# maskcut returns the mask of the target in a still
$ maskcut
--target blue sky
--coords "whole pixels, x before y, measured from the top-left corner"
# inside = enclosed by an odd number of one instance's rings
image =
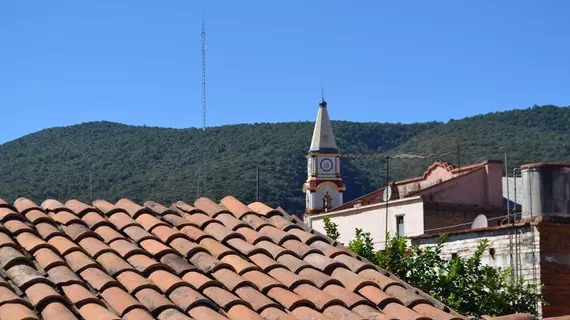
[[[0,1],[0,112],[1,118],[0,143],[49,127],[70,125],[88,121],[107,120],[128,124],[183,128],[201,126],[201,88],[200,33],[202,8],[206,19],[208,49],[207,64],[208,126],[242,123],[314,120],[323,84],[331,118],[339,120],[412,123],[432,120],[445,121],[482,113],[547,104],[570,105],[570,26],[568,22],[570,0],[533,1],[375,1],[174,1],[82,1],[70,0],[30,1]]]

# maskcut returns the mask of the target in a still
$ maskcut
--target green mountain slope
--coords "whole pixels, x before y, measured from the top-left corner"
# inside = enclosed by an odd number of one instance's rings
[[[0,145],[0,197],[12,201],[18,197],[24,196],[40,201],[46,198],[55,198],[64,201],[73,197],[85,201],[102,198],[112,201],[125,197],[138,201],[151,200],[167,203],[181,199],[192,203],[198,194],[198,175],[202,164],[206,182],[201,187],[200,194],[218,200],[224,195],[231,194],[246,202],[254,201],[256,192],[256,167],[260,166],[260,199],[274,206],[278,204],[291,211],[303,211],[304,198],[300,188],[306,177],[306,153],[309,147],[313,122],[237,125],[208,128],[205,133],[198,129],[177,129],[130,126],[106,122],[93,122],[74,126],[48,129]],[[338,122],[333,123],[338,145],[343,153],[433,153],[437,154],[450,153],[444,160],[457,164],[457,141],[460,141],[461,163],[465,164],[489,158],[501,159],[506,151],[513,165],[531,161],[557,161],[570,160],[570,109],[547,106],[483,115],[445,123],[401,124]],[[344,199],[349,200],[379,187],[383,182],[385,166],[382,161],[342,159],[342,169],[347,189]],[[431,161],[393,160],[390,165],[391,179],[398,179],[421,173]]]

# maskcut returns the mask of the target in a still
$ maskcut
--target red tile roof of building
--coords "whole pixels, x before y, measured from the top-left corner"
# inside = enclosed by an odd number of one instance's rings
[[[325,236],[310,229],[296,218],[279,209],[273,209],[261,203],[246,205],[230,196],[217,203],[203,197],[191,205],[180,201],[169,207],[148,200],[142,206],[124,198],[114,204],[99,199],[90,205],[72,199],[63,204],[55,200],[46,200],[40,205],[23,198],[16,200],[14,206],[0,199],[0,319],[160,319],[164,320],[261,319],[438,319],[446,320],[463,318],[439,302],[362,259]]]
[[[455,175],[469,173],[482,168],[491,163],[502,163],[502,161],[496,160],[487,160],[482,162],[470,165],[459,167],[455,167],[447,162],[437,161],[431,164],[426,170],[422,176],[420,176],[398,181],[390,182],[390,186],[392,189],[392,197],[398,196],[398,186],[414,183],[424,180],[426,180],[430,173],[434,171],[437,168],[442,168]],[[345,203],[331,210],[334,211],[342,210],[354,207],[356,203],[360,203],[364,205],[372,204],[382,202],[383,195],[385,187],[377,190]],[[407,194],[403,196],[403,198],[417,195],[428,188],[424,188]]]

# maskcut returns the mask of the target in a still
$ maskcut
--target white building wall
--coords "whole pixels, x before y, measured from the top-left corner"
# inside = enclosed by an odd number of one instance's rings
[[[482,262],[487,265],[504,268],[512,267],[515,275],[531,283],[540,283],[540,239],[538,229],[534,226],[528,226],[513,227],[482,231],[478,232],[470,232],[451,234],[449,236],[448,242],[443,245],[442,252],[442,258],[447,259],[451,259],[453,253],[460,257],[471,257],[476,250],[479,243],[484,239],[489,240],[488,245],[482,257]],[[435,236],[427,238],[418,238],[412,239],[412,244],[417,244],[423,247],[436,244],[439,238]],[[490,253],[491,247],[495,252],[493,257]]]
[[[310,215],[309,217],[312,228],[320,232],[325,233],[323,217],[328,216],[332,222],[337,223],[340,236],[338,241],[346,245],[354,238],[356,228],[360,228],[365,232],[370,232],[375,246],[376,251],[384,249],[385,236],[386,230],[386,208],[384,203],[380,203],[357,208],[353,208],[316,215]],[[404,228],[406,236],[415,236],[423,234],[423,200],[419,197],[405,199],[389,202],[388,211],[388,231],[392,234],[396,234],[396,216],[404,215]]]

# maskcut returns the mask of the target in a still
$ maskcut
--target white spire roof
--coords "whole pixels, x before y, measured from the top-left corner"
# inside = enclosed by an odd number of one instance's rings
[[[339,153],[336,143],[327,109],[327,103],[322,99],[320,104],[315,125],[311,144],[310,148],[309,153]]]

